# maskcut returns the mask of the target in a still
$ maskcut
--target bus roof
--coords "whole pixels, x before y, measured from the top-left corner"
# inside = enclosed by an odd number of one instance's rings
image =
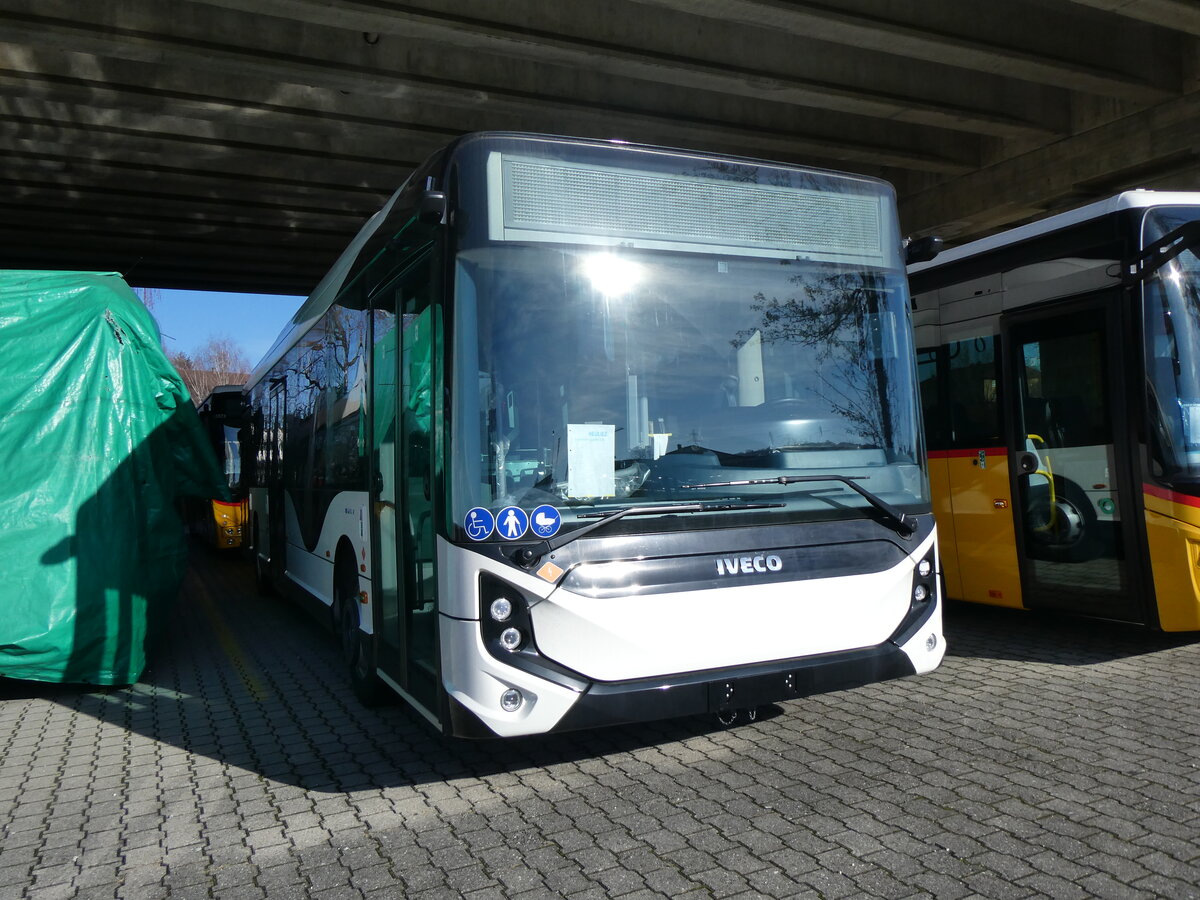
[[[1120,194],[1076,209],[1061,213],[944,251],[931,261],[915,264],[907,268],[910,275],[966,259],[1061,230],[1126,209],[1173,205],[1200,205],[1200,192],[1166,192],[1138,189]]]

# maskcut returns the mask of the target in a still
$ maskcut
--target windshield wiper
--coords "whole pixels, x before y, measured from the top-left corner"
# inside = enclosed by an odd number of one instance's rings
[[[836,481],[844,484],[856,492],[882,513],[887,523],[902,537],[910,537],[916,530],[916,520],[897,509],[876,495],[856,483],[858,477],[835,474],[821,474],[817,475],[782,475],[770,478],[683,485],[681,487],[690,489],[755,485],[779,484],[784,485],[813,482]]]
[[[524,568],[530,568],[545,555],[570,543],[612,522],[627,516],[661,514],[716,512],[732,510],[742,510],[783,507],[787,504],[779,502],[743,502],[712,501],[685,504],[625,507],[605,513],[583,513],[576,518],[599,518],[595,521],[583,527],[543,541],[539,544],[520,548],[514,556],[515,561]]]

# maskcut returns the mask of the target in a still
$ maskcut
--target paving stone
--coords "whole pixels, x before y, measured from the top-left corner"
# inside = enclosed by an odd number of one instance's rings
[[[728,731],[696,719],[487,746],[443,741],[399,705],[368,712],[352,699],[332,637],[295,608],[254,594],[244,562],[207,559],[189,574],[185,598],[145,680],[131,690],[0,695],[0,900],[63,896],[207,898],[472,897],[482,898],[822,897],[1123,897],[1196,895],[1200,877],[1200,774],[1189,762],[1200,755],[1200,716],[1191,700],[1200,688],[1200,644],[1111,626],[956,608],[946,613],[950,655],[936,674],[781,704],[777,712]]]

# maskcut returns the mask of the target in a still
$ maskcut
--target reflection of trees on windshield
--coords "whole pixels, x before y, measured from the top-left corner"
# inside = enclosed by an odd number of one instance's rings
[[[884,326],[880,308],[886,296],[882,275],[858,271],[831,274],[818,279],[798,275],[788,279],[801,287],[804,296],[781,299],[757,292],[750,308],[762,316],[756,328],[740,330],[732,343],[737,349],[758,332],[763,343],[798,344],[815,349],[822,400],[854,427],[866,444],[888,449],[894,437],[893,418],[895,387],[887,372],[888,342],[894,339],[894,329]]]

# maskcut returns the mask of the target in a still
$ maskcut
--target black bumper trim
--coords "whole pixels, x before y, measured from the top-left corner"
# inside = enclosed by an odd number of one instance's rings
[[[915,674],[915,669],[908,657],[895,645],[889,642],[869,648],[721,670],[713,670],[665,678],[593,684],[552,730],[557,732],[751,708]]]

